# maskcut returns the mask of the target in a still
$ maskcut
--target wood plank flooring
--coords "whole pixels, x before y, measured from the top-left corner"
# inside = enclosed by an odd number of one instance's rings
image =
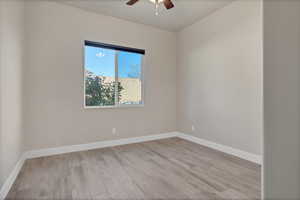
[[[234,199],[260,199],[261,177],[259,165],[222,153],[200,145],[177,138],[161,140],[120,146],[59,155],[27,160],[9,193],[7,199],[76,199],[174,199],[197,199],[201,200]]]

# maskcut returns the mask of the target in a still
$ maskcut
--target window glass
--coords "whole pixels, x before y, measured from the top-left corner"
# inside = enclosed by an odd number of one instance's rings
[[[142,66],[143,54],[139,53],[126,51],[128,48],[124,48],[124,52],[121,47],[115,49],[111,49],[105,44],[104,48],[93,44],[91,45],[85,44],[85,61],[84,65],[85,75],[85,107],[114,107],[130,105],[139,105],[143,104],[143,97],[142,92],[143,88],[142,81]]]
[[[115,105],[115,61],[116,51],[114,50],[100,48],[87,46],[85,48],[85,100],[86,106],[111,106]]]
[[[142,102],[142,88],[141,90],[142,85],[141,72],[142,59],[142,55],[140,54],[133,53],[127,52],[119,52],[118,57],[118,80],[120,84],[121,89],[119,101],[120,104],[128,104],[126,105],[135,104],[141,104]]]

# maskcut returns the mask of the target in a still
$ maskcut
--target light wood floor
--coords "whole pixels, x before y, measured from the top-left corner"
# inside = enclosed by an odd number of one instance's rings
[[[260,171],[260,166],[250,162],[177,138],[162,140],[87,151],[33,159],[26,161],[17,179],[8,195],[7,199],[121,199],[215,199],[260,199],[261,178]]]

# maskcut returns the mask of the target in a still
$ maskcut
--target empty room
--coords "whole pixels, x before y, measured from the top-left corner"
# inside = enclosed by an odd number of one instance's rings
[[[0,200],[38,200],[105,199],[126,200],[132,199],[151,200],[157,199],[232,200],[260,199],[281,200],[300,200],[300,194],[300,44],[300,0],[43,0],[0,0]]]

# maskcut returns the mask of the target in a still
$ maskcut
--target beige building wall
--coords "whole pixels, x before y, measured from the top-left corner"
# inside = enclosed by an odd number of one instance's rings
[[[121,98],[120,103],[126,104],[126,103],[130,102],[134,102],[138,103],[142,101],[142,82],[140,79],[134,78],[119,78],[119,82],[120,82],[122,87],[124,88],[121,92]]]
[[[131,102],[135,102],[135,104],[138,104],[141,100],[142,102],[142,94],[143,90],[142,85],[142,80],[138,78],[119,78],[118,80],[121,85],[123,88],[123,90],[121,92],[121,98],[120,102],[121,104],[125,104]],[[113,77],[100,77],[104,79],[104,83],[110,83],[115,82],[115,78]]]

